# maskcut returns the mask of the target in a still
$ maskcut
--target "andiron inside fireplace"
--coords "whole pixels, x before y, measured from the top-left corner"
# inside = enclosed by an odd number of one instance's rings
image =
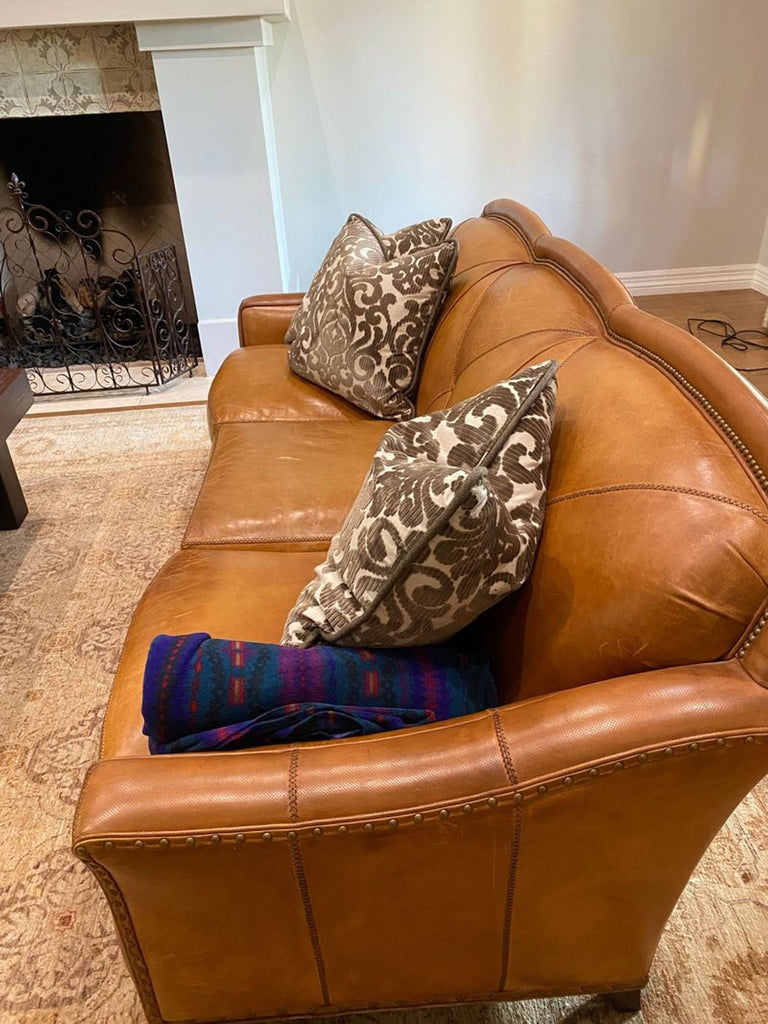
[[[93,210],[52,212],[48,207],[30,202],[23,183],[14,173],[8,185],[16,204],[0,209],[0,366],[24,368],[35,395],[44,395],[144,388],[161,385],[195,369],[198,363],[199,342],[196,327],[188,318],[175,247],[171,245],[139,253],[128,234],[105,226]]]

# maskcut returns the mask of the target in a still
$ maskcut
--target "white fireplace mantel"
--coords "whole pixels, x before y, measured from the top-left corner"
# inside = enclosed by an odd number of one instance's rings
[[[289,272],[265,47],[272,43],[272,23],[289,19],[288,0],[89,0],[36,0],[20,5],[17,0],[0,0],[0,29],[134,22],[140,49],[152,55],[199,322],[200,335],[207,372],[213,374],[228,353],[237,347],[237,308],[242,297],[253,293],[286,291],[289,286]]]
[[[130,23],[239,17],[263,17],[269,20],[282,21],[289,19],[288,0],[90,0],[89,4],[80,0],[32,0],[24,5],[15,0],[0,0],[0,28],[23,28],[66,25]]]

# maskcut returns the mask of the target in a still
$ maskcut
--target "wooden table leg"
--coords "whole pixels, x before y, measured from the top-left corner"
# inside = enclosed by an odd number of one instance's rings
[[[16,529],[20,526],[27,514],[28,510],[7,443],[3,440],[0,444],[0,530]]]

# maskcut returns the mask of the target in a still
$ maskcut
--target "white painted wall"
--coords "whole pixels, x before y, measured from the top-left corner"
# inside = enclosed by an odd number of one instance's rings
[[[292,22],[275,27],[275,45],[268,53],[293,284],[306,285],[336,229],[351,210],[363,211],[388,230],[426,216],[449,214],[456,220],[476,214],[487,200],[504,194],[532,206],[557,233],[574,240],[618,272],[756,262],[768,214],[768,104],[765,97],[765,55],[768,50],[768,3],[758,0],[459,0],[292,0]]]

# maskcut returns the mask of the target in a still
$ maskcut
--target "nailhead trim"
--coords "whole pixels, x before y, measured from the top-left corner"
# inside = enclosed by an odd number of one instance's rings
[[[742,657],[752,645],[768,621],[768,609],[767,607],[758,621],[748,635],[741,647],[737,652],[737,657]]]
[[[109,839],[93,844],[106,850],[121,849],[146,850],[174,847],[194,848],[199,842],[207,841],[214,845],[229,842],[244,844],[249,836],[269,843],[284,840],[295,841],[302,836],[319,838],[329,834],[353,834],[358,831],[373,833],[377,824],[386,824],[390,831],[408,825],[420,825],[430,820],[448,821],[452,810],[461,810],[466,816],[482,810],[503,808],[511,803],[520,804],[557,792],[570,790],[610,776],[612,772],[655,763],[670,757],[719,749],[738,743],[762,745],[768,743],[768,734],[750,734],[741,736],[717,737],[705,740],[691,741],[643,752],[615,761],[606,761],[602,764],[551,779],[544,783],[533,784],[488,797],[483,796],[453,807],[426,810],[373,821],[355,822],[324,827],[314,826],[296,827],[284,832],[279,825],[271,831],[257,831],[232,835],[217,833],[207,836],[188,836],[177,839],[149,836],[124,840]],[[87,845],[78,845],[74,852],[79,858],[89,859],[90,855]]]

